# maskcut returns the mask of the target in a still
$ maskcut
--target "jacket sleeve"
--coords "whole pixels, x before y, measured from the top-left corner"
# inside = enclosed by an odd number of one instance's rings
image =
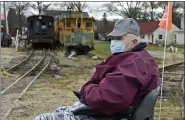
[[[144,81],[146,81],[147,74],[145,70],[144,65],[140,65],[141,63],[137,61],[133,61],[127,64],[118,66],[118,68],[112,73],[108,73],[104,79],[99,83],[101,84],[92,84],[88,86],[85,90],[84,98],[87,103],[90,107],[106,114],[114,114],[110,112],[110,109],[114,109],[114,112],[118,112],[127,109],[133,100],[137,92],[139,87],[143,87]]]

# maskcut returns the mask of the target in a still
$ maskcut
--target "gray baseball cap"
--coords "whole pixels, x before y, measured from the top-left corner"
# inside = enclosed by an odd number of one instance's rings
[[[126,19],[117,20],[115,23],[113,31],[107,36],[122,36],[128,33],[131,34],[135,34],[133,35],[139,36],[140,34],[140,28],[138,24],[134,19],[130,18],[124,18]]]

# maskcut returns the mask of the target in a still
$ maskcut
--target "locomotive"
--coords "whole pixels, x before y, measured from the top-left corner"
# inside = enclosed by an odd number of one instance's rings
[[[28,25],[27,38],[26,44],[28,44],[26,45],[32,44],[32,46],[35,46],[39,44],[43,44],[54,45],[55,42],[54,37],[54,18],[52,16],[42,15],[34,15],[27,18]]]
[[[70,53],[72,51],[76,51],[77,53],[81,53],[81,52],[85,53],[85,54],[94,49],[94,37],[95,19],[87,16],[85,17],[82,16],[83,12],[75,12],[69,16],[59,15],[55,17],[55,18],[49,15],[34,15],[27,18],[28,24],[27,39],[26,44],[32,44],[33,46],[37,44],[49,44],[55,47],[59,45],[61,46],[65,49],[66,53]]]

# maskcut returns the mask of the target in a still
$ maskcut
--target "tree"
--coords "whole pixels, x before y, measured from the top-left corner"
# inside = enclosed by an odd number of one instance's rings
[[[88,5],[87,6],[86,2],[81,3],[83,2],[73,2],[75,11],[80,11],[81,12],[85,10],[83,9],[86,9]]]
[[[9,29],[12,28],[18,28],[19,22],[18,21],[18,17],[14,8],[10,8],[7,16]]]
[[[30,5],[30,3],[28,2],[10,2],[9,5],[10,8],[14,8],[15,9],[18,16],[19,22],[20,32],[21,30],[20,34],[21,32],[21,37],[22,35],[22,17],[20,16],[23,16],[25,11],[28,10],[28,9]]]
[[[106,32],[106,27],[108,22],[107,19],[107,14],[105,13],[104,12],[103,17],[104,28],[104,32]]]
[[[58,3],[58,2],[54,4],[60,6],[60,7],[62,10],[66,10],[67,11],[69,9],[73,11],[77,11],[82,12],[88,7],[88,4],[85,2],[62,2]]]
[[[44,4],[44,2],[39,1],[37,2],[32,2],[34,3],[30,4],[30,7],[37,11],[39,15],[40,14],[41,14],[43,10],[45,10],[49,9],[49,8],[52,4],[52,2],[48,3],[49,4]]]
[[[183,2],[173,2],[172,9],[172,21],[176,26],[180,28],[181,24],[180,19],[181,21],[182,13],[179,12],[180,9],[183,9],[183,4],[184,6]],[[168,2],[158,2],[158,4],[163,10],[163,11],[167,8]],[[161,13],[159,17],[162,18],[163,13],[162,15]]]
[[[143,7],[144,2],[136,2],[130,1],[132,2],[112,2],[107,4],[103,4],[105,5],[103,6],[107,8],[106,12],[108,12],[112,14],[116,14],[123,17],[127,17],[132,18],[136,20],[139,20],[141,18],[142,10],[144,10]]]
[[[155,21],[157,16],[156,15],[154,11],[155,10],[158,8],[158,3],[156,2],[151,1],[149,2],[144,2],[143,6],[145,7],[145,11],[147,9],[149,9],[149,11],[146,11],[143,13],[148,14],[149,20],[151,21]]]

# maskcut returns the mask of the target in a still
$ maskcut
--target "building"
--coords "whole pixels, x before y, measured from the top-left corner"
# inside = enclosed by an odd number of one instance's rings
[[[160,27],[159,26],[159,21],[152,21],[150,22],[138,22],[140,27],[140,35],[141,41],[153,44],[164,44],[165,39],[165,35],[166,31]],[[167,44],[171,44],[184,45],[184,30],[179,28],[173,24],[172,25],[172,31],[168,31],[167,42]]]

